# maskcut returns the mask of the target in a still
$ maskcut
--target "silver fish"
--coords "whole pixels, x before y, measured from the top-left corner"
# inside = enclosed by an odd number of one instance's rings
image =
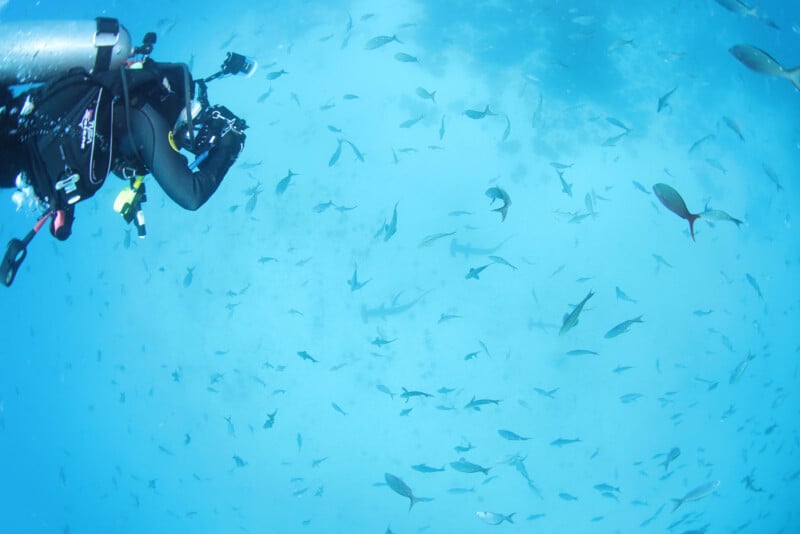
[[[490,111],[489,105],[487,105],[483,111],[479,111],[470,109],[465,111],[464,113],[468,118],[476,120],[482,119],[488,116],[494,116],[497,114]]]
[[[405,53],[399,52],[394,55],[394,59],[400,62],[411,63],[420,63],[417,57]]]
[[[697,501],[712,494],[720,485],[720,480],[715,480],[697,487],[689,492],[682,498],[673,499],[674,504],[673,512],[677,510],[684,502],[688,502]]]
[[[730,48],[729,51],[737,60],[750,69],[756,72],[785,79],[791,82],[797,90],[800,90],[800,67],[789,69],[784,68],[778,61],[773,58],[766,52],[754,46],[745,44],[739,44]]]
[[[499,429],[498,433],[501,437],[507,440],[514,441],[526,441],[532,438],[522,436],[515,433],[515,432],[503,429]]]
[[[705,219],[724,222],[726,221],[734,223],[738,227],[744,222],[731,216],[725,211],[719,210],[706,209],[706,210],[700,213],[699,216]]]
[[[424,118],[424,114],[420,114],[420,116],[415,118],[409,119],[403,122],[398,126],[401,128],[411,128]]]
[[[665,107],[669,106],[669,99],[672,95],[677,89],[677,86],[659,98],[658,101],[657,112],[661,112]]]
[[[738,123],[729,117],[723,115],[723,122],[739,137],[741,141],[745,142],[745,139]]]
[[[559,336],[564,334],[578,324],[579,316],[588,300],[595,294],[590,290],[586,297],[577,305],[576,305],[572,311],[564,315],[562,325],[559,332]]]
[[[486,190],[485,195],[491,198],[490,206],[496,200],[502,200],[504,204],[500,207],[492,210],[501,213],[501,221],[505,221],[508,211],[508,209],[511,204],[510,197],[506,191],[499,187],[495,186]]]

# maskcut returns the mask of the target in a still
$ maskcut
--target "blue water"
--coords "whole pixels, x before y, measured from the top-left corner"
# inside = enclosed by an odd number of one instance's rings
[[[138,42],[147,30],[159,33],[154,59],[191,62],[196,77],[213,73],[229,50],[258,58],[256,75],[213,82],[209,95],[249,121],[247,147],[213,198],[197,212],[182,211],[148,180],[147,238],[141,241],[110,207],[122,183],[112,177],[98,195],[78,206],[73,238],[62,244],[41,232],[15,282],[0,298],[0,532],[250,532],[623,532],[800,532],[800,430],[798,405],[798,317],[800,95],[788,81],[753,73],[727,53],[734,43],[756,44],[788,68],[800,65],[800,8],[796,2],[766,0],[760,7],[781,29],[725,11],[717,2],[373,2],[72,2],[9,0],[0,12],[0,21],[117,16]],[[657,201],[651,187],[661,181],[678,190],[694,214],[708,205],[745,222],[698,220],[693,243],[687,224]],[[8,191],[1,192],[0,241],[25,234],[35,219],[15,212]],[[497,185],[512,199],[505,222],[484,192]],[[559,336],[564,315],[592,291],[577,325]],[[385,472],[398,477],[423,501],[415,504],[386,485]],[[716,490],[673,511],[673,500],[715,481]],[[603,337],[615,324],[641,316],[644,322],[611,339]],[[395,34],[401,42],[365,51],[371,37]],[[471,474],[452,468],[461,457],[490,470]],[[477,513],[513,514],[513,521],[490,526]],[[329,165],[341,136],[363,153],[363,163],[345,142],[338,161]],[[289,168],[297,174],[281,196],[274,190]],[[562,163],[572,195],[564,193],[553,163]],[[472,120],[463,113],[488,107],[498,114]],[[467,409],[472,396],[501,402]],[[401,399],[402,387],[434,395]],[[445,471],[423,474],[411,466],[424,463]],[[676,87],[664,110],[657,112],[658,99]],[[436,92],[435,103],[416,94],[417,87]],[[528,440],[506,440],[497,430],[509,430]],[[398,51],[418,57],[418,63],[395,60]],[[397,233],[385,232],[396,205]],[[487,265],[477,280],[465,278],[470,269]],[[362,288],[348,286],[356,264]],[[667,453],[675,447],[681,454],[664,468]],[[267,72],[289,71],[269,82]],[[766,176],[767,164],[783,189]],[[422,115],[409,129],[398,125]],[[567,355],[580,348],[598,354]],[[558,447],[556,439],[581,440]]]

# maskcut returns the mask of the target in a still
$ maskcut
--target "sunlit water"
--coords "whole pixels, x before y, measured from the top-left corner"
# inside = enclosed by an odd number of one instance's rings
[[[788,81],[751,72],[727,51],[737,43],[762,47],[788,68],[800,65],[800,10],[794,2],[767,1],[758,9],[781,28],[732,13],[713,0],[690,2],[152,2],[41,2],[9,0],[0,13],[3,24],[25,19],[119,17],[137,43],[148,30],[158,32],[155,60],[188,62],[198,78],[215,72],[229,50],[256,57],[261,65],[252,79],[230,78],[210,84],[211,101],[226,105],[250,123],[246,149],[213,198],[197,212],[182,211],[148,180],[147,238],[141,241],[110,207],[123,182],[111,177],[98,195],[78,206],[73,238],[61,244],[45,234],[34,241],[13,288],[3,289],[0,385],[0,532],[397,532],[721,532],[797,532],[800,528],[800,435],[798,431],[798,179],[800,95]],[[660,182],[679,190],[691,213],[721,209],[744,224],[700,218],[693,243],[687,223],[665,208],[651,191]],[[10,191],[3,191],[0,239],[23,236],[35,220],[13,210]],[[500,187],[511,199],[505,221],[487,193]],[[388,472],[424,501],[415,504],[386,484]],[[593,291],[572,329],[563,317]],[[616,324],[642,316],[625,334],[604,337]],[[371,38],[395,35],[398,40],[367,50]],[[463,472],[462,457],[489,472]],[[290,170],[295,173],[282,195],[275,188]],[[427,473],[411,467],[421,463],[444,471]],[[402,398],[403,388],[432,395]],[[472,409],[472,398],[496,401]],[[690,496],[675,512],[673,500]]]

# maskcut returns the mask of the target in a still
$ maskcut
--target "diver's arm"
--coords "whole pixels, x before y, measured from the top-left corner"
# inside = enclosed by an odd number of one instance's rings
[[[244,136],[233,132],[221,138],[217,145],[212,148],[207,158],[198,165],[198,170],[193,172],[188,166],[188,161],[186,157],[172,149],[168,140],[170,129],[161,115],[148,105],[144,105],[140,110],[131,110],[131,128],[135,143],[140,147],[141,156],[156,180],[170,198],[183,208],[190,210],[196,210],[205,203],[216,190],[230,167],[235,161],[243,145]]]

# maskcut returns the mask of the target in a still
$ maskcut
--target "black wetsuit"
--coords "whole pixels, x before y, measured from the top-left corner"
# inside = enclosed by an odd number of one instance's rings
[[[113,105],[113,126],[109,153],[115,170],[125,167],[136,169],[139,174],[150,172],[169,197],[184,209],[195,210],[205,203],[216,190],[243,147],[245,139],[244,132],[230,131],[220,137],[207,156],[194,171],[189,167],[187,158],[173,148],[168,139],[172,126],[156,107],[160,104],[158,98],[145,97],[133,99],[133,104],[126,111],[124,100],[120,99]],[[55,181],[47,167],[58,169],[63,163],[50,161],[37,150],[37,144],[29,139],[23,141],[17,135],[19,112],[25,101],[25,95],[12,99],[6,88],[0,88],[0,106],[5,105],[5,109],[0,108],[0,187],[15,187],[15,177],[23,171],[41,199],[57,199]],[[70,236],[74,205],[50,206],[56,210],[64,210],[67,226],[62,229],[51,224],[51,233],[62,240]],[[100,182],[98,189],[107,176],[97,176]],[[170,114],[174,117],[176,113],[171,109]],[[125,120],[130,117],[130,126]]]

